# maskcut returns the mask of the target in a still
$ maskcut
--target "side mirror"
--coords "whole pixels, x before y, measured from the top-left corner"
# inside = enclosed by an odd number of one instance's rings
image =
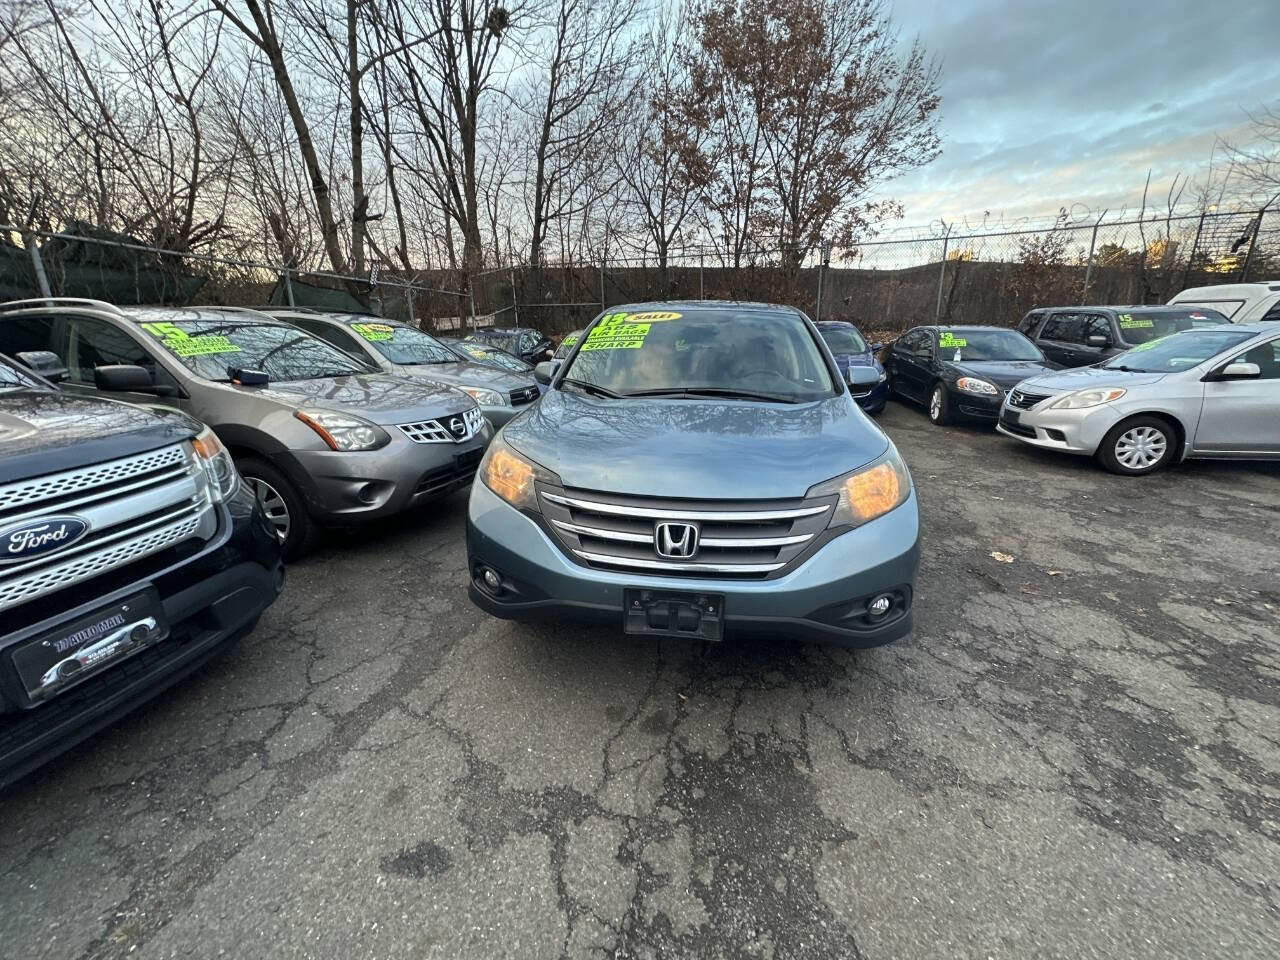
[[[1221,369],[1220,379],[1246,379],[1257,378],[1261,376],[1261,369],[1258,364],[1249,362],[1233,362]]]
[[[151,373],[141,366],[129,364],[98,365],[94,369],[95,386],[99,390],[109,392],[152,392],[154,388],[154,381]]]
[[[551,361],[542,361],[535,365],[534,370],[534,377],[537,382],[546,385],[550,384],[551,380],[555,373],[556,367]]]
[[[34,373],[52,382],[60,382],[66,379],[70,372],[55,352],[40,350],[19,352],[15,354],[15,359]]]
[[[876,342],[871,344],[870,348],[873,353],[878,353],[885,348],[885,344],[881,342]]]
[[[262,370],[232,367],[228,367],[228,374],[232,383],[244,386],[264,386],[268,384],[270,379],[268,374]]]
[[[1110,345],[1110,341],[1108,337],[1094,334],[1096,335],[1090,335],[1086,338],[1086,342],[1089,346],[1098,347],[1106,347]]]
[[[858,366],[848,368],[847,378],[850,392],[855,398],[867,396],[879,383],[880,375],[874,366]]]

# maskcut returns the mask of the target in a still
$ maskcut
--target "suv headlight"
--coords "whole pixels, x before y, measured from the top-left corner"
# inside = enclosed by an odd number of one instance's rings
[[[477,472],[488,488],[505,501],[518,509],[536,511],[538,507],[534,485],[536,481],[560,486],[560,478],[552,472],[529,460],[512,448],[499,436],[490,443]]]
[[[236,491],[240,478],[230,454],[210,428],[205,427],[192,440],[193,446],[203,469],[215,502],[227,501]]]
[[[295,417],[313,429],[331,449],[342,452],[373,450],[386,445],[390,439],[388,434],[375,424],[351,415],[322,409],[302,409],[295,412]]]
[[[995,385],[987,381],[971,377],[960,377],[956,382],[957,389],[967,394],[990,396],[998,396],[1002,393]]]
[[[487,388],[463,386],[462,390],[474,399],[476,403],[482,406],[509,406],[509,400],[498,392]]]
[[[876,460],[854,471],[819,484],[810,489],[806,496],[810,498],[838,495],[839,499],[828,524],[829,528],[859,526],[887,513],[899,506],[908,498],[911,488],[910,475],[895,446],[890,442],[888,450]]]
[[[1124,396],[1127,391],[1121,388],[1105,388],[1081,390],[1066,394],[1049,404],[1048,409],[1078,409],[1096,406],[1116,400]]]

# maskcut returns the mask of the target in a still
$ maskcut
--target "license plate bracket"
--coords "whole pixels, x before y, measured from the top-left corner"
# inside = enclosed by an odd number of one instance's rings
[[[19,645],[11,653],[12,661],[30,699],[36,703],[57,695],[117,663],[166,638],[169,632],[159,594],[153,587],[71,621]]]
[[[641,589],[628,589],[623,592],[626,609],[624,616],[624,632],[628,634],[675,636],[712,641],[723,640],[724,614],[724,599],[722,595],[707,593]]]

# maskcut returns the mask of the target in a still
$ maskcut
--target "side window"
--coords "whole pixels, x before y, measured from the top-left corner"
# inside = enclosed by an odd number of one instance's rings
[[[1263,315],[1260,319],[1262,321],[1280,321],[1280,299],[1277,299]]]
[[[1079,314],[1069,313],[1053,314],[1046,322],[1040,335],[1042,339],[1068,343],[1082,343],[1082,319]]]
[[[1025,315],[1019,323],[1017,329],[1020,332],[1029,337],[1033,336],[1033,332],[1045,315],[1039,311],[1033,311]]]
[[[65,361],[64,352],[54,338],[55,319],[51,316],[29,316],[0,319],[0,352],[13,358],[18,352],[33,351],[54,351]]]
[[[918,330],[910,330],[899,339],[897,346],[902,353],[914,355],[920,342],[922,342],[922,331]]]
[[[1256,363],[1260,369],[1260,379],[1275,380],[1280,380],[1280,339],[1258,345],[1235,359],[1238,362]]]
[[[71,318],[66,361],[71,382],[93,385],[95,381],[94,368],[100,365],[129,364],[143,367],[154,377],[156,373],[156,361],[136,340],[123,330],[105,321],[94,318]]]
[[[304,321],[297,324],[306,331],[322,339],[347,353],[365,360],[366,354],[354,336],[329,324],[310,321]]]
[[[1083,341],[1087,343],[1090,336],[1103,336],[1109,344],[1113,340],[1110,319],[1106,315],[1092,314],[1085,314],[1083,318]]]

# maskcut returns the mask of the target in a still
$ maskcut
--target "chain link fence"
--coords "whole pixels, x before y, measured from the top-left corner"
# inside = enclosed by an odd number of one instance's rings
[[[0,298],[15,299],[48,296],[92,297],[119,303],[294,305],[372,313],[404,320],[437,332],[461,332],[479,326],[534,327],[554,336],[582,327],[605,307],[622,303],[678,299],[735,299],[790,303],[821,319],[850,319],[879,339],[922,322],[1014,324],[1030,308],[1055,305],[1163,303],[1185,287],[1280,277],[1280,211],[1262,209],[1111,221],[1055,222],[1044,227],[994,231],[933,230],[868,242],[834,254],[829,265],[813,257],[800,267],[785,268],[765,251],[757,250],[734,268],[722,248],[686,247],[660,258],[647,252],[606,255],[598,261],[539,265],[514,263],[469,274],[448,270],[407,272],[375,267],[369,276],[356,277],[241,258],[159,249],[82,224],[57,234],[0,224]]]

